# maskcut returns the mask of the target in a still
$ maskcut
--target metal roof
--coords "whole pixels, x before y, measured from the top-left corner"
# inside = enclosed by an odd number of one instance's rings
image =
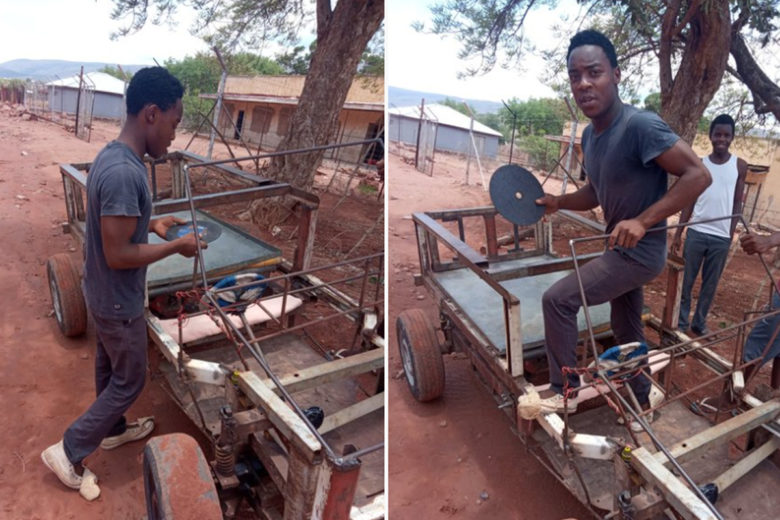
[[[94,90],[98,92],[103,92],[120,95],[124,95],[124,82],[117,78],[106,73],[98,72],[84,73],[86,85],[94,85]],[[59,86],[67,88],[79,88],[79,75],[75,75],[70,77],[53,81],[46,83],[47,86]]]
[[[425,104],[426,113],[431,113],[438,124],[466,130],[470,130],[471,118],[446,105],[436,104]],[[387,114],[416,119],[420,119],[420,108],[416,106],[389,108]],[[474,132],[493,136],[502,137],[501,133],[479,122],[475,119],[473,123]]]

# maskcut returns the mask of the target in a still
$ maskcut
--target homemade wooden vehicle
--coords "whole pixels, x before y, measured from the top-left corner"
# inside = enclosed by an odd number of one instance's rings
[[[153,374],[164,376],[170,394],[204,434],[213,451],[208,463],[196,441],[182,433],[150,438],[143,455],[148,518],[246,518],[247,514],[266,519],[371,519],[384,517],[384,428],[382,383],[384,360],[383,317],[384,253],[315,266],[312,260],[319,198],[284,183],[276,182],[227,165],[247,158],[212,162],[188,152],[175,152],[149,164],[155,215],[171,214],[221,230],[220,236],[191,260],[176,254],[150,266],[147,275],[148,308],[146,312]],[[214,210],[226,205],[275,200],[294,201],[298,219],[297,238],[291,260],[285,259],[282,250],[221,219]],[[83,334],[87,321],[78,268],[67,255],[59,254],[48,259],[49,282],[57,321],[65,335]],[[61,164],[68,220],[66,230],[82,245],[85,232],[85,184],[90,164]],[[227,191],[192,195],[193,178],[204,180],[218,178]],[[170,188],[169,196],[161,198],[157,184]],[[150,242],[162,240],[152,234]]]
[[[614,342],[610,332],[608,304],[582,309],[579,316],[582,343],[578,348],[579,372],[593,376],[582,385],[577,414],[541,414],[528,421],[519,414],[518,399],[536,392],[535,384],[547,382],[541,297],[547,287],[601,253],[578,255],[575,249],[580,243],[604,238],[602,226],[570,212],[559,212],[602,236],[570,240],[571,257],[559,257],[552,252],[552,223],[540,223],[508,234],[508,248],[500,248],[497,227],[509,228],[493,207],[414,213],[420,268],[415,282],[426,287],[438,302],[439,322],[433,324],[421,309],[405,309],[396,319],[398,343],[408,386],[417,401],[433,400],[443,393],[445,380],[442,353],[464,352],[526,446],[597,518],[633,518],[680,517],[688,519],[775,518],[780,507],[780,470],[772,458],[780,444],[780,398],[762,398],[750,393],[742,395],[740,413],[716,425],[691,411],[682,399],[714,380],[742,385],[741,343],[752,323],[769,314],[754,313],[744,321],[695,340],[675,331],[682,274],[679,266],[669,266],[667,305],[662,320],[648,312],[643,317],[648,328],[658,331],[658,339],[645,357],[655,373],[652,384],[667,396],[655,410],[643,410],[621,386],[617,376],[635,373],[628,362],[617,364],[615,378],[602,371],[583,368]],[[727,340],[739,345],[731,361],[720,356],[711,347]],[[711,375],[710,381],[694,384],[689,378],[691,365]],[[729,442],[738,438],[744,441],[744,456],[737,457]],[[531,246],[521,247],[520,236],[530,237]],[[626,426],[633,421],[641,425],[636,432]],[[650,424],[646,419],[651,412],[656,418]]]

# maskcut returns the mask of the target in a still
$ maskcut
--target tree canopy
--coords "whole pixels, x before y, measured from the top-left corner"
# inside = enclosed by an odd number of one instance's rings
[[[301,32],[313,21],[316,34],[316,45],[312,51],[306,78],[295,112],[291,115],[289,131],[277,150],[298,149],[328,144],[338,129],[338,117],[366,48],[384,20],[384,0],[291,0],[286,1],[266,0],[113,0],[115,8],[111,18],[129,20],[115,35],[120,36],[139,29],[145,25],[151,11],[154,23],[170,20],[182,3],[195,8],[199,17],[193,32],[227,55],[243,50],[260,48],[263,43],[273,41],[295,49]],[[312,186],[315,172],[324,152],[323,151],[275,158],[268,175],[306,189]]]
[[[769,114],[780,120],[780,88],[761,67],[756,57],[771,47],[778,48],[777,24],[780,13],[778,0],[679,0],[672,2],[657,0],[638,2],[631,0],[577,0],[582,7],[576,19],[563,21],[558,28],[564,42],[580,29],[595,28],[604,32],[615,42],[624,82],[621,91],[625,99],[636,102],[643,89],[647,95],[648,81],[652,78],[657,84],[649,90],[660,92],[660,112],[669,124],[688,141],[692,139],[702,115],[712,101],[721,85],[725,74],[732,77],[749,91],[749,98],[741,104],[742,109],[750,107],[750,117],[759,119]],[[535,8],[558,5],[554,0],[498,0],[491,2],[476,0],[445,0],[432,6],[432,26],[428,29],[437,34],[456,34],[462,43],[460,54],[462,58],[476,59],[477,65],[469,70],[470,75],[486,72],[498,64],[517,67],[532,48],[532,43],[523,38],[523,26],[529,13]],[[553,74],[559,87],[565,82],[565,48],[547,53]]]

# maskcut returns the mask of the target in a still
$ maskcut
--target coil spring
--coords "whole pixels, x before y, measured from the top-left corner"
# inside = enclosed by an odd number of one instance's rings
[[[216,471],[223,476],[230,476],[234,474],[235,470],[235,457],[232,445],[227,445],[223,446],[217,445],[215,451],[216,465]]]

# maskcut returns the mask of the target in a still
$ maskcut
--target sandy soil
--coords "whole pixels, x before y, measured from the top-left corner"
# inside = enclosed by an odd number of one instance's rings
[[[112,451],[98,450],[85,461],[100,478],[101,497],[89,504],[75,492],[67,489],[41,464],[40,451],[60,439],[65,428],[93,402],[94,332],[90,326],[87,336],[71,340],[63,337],[52,314],[46,275],[46,259],[53,254],[68,251],[77,259],[75,240],[61,231],[61,223],[66,220],[62,186],[58,163],[90,162],[105,143],[119,135],[117,124],[95,121],[90,144],[80,140],[55,124],[20,117],[14,108],[0,105],[0,241],[1,286],[7,291],[0,301],[0,336],[3,348],[1,369],[3,397],[0,402],[0,519],[139,519],[145,517],[142,465],[143,443],[133,443]],[[330,218],[321,214],[324,229],[335,230],[326,238],[329,247],[317,249],[333,257],[346,253],[382,211],[374,191],[371,195],[346,198]],[[146,388],[127,416],[155,415],[158,419],[155,434],[185,432],[204,442],[197,429],[165,393],[159,381],[147,380]],[[382,233],[369,237],[350,257],[383,249]],[[324,209],[336,205],[342,192],[332,188],[333,194],[322,194]],[[181,132],[170,149],[184,149],[191,136]],[[197,153],[205,153],[208,141],[197,139],[189,149]],[[216,156],[224,154],[218,145]]]
[[[414,400],[408,389],[397,348],[395,318],[401,310],[416,307],[424,309],[434,323],[438,322],[437,304],[423,286],[414,286],[413,275],[419,272],[416,240],[411,214],[418,211],[451,209],[490,205],[489,195],[484,191],[475,164],[471,165],[470,185],[465,185],[466,160],[456,156],[438,153],[433,177],[415,171],[408,149],[392,155],[389,161],[390,180],[388,218],[388,237],[390,256],[388,320],[390,343],[388,352],[389,374],[389,478],[391,518],[502,518],[555,520],[567,517],[590,518],[590,514],[525,448],[511,430],[512,426],[472,370],[469,361],[459,354],[444,356],[446,383],[443,398],[423,405]],[[758,291],[767,275],[756,257],[748,257],[737,247],[728,267],[709,317],[709,327],[714,330],[741,320],[743,311],[767,300],[766,284]],[[568,256],[568,238],[594,235],[560,217],[552,216],[554,243],[557,254]],[[646,304],[657,317],[662,315],[666,277],[662,275],[646,289]],[[683,362],[678,377],[701,378],[699,364]],[[483,236],[484,230],[466,228],[467,242],[477,250],[485,244],[469,241],[469,235]],[[549,192],[560,193],[560,182],[550,178],[544,189]],[[730,358],[733,353],[733,344],[728,343],[715,348]],[[757,382],[767,382],[769,368],[763,367]],[[712,395],[720,389],[711,385],[697,395]],[[498,164],[484,165],[487,181]]]

